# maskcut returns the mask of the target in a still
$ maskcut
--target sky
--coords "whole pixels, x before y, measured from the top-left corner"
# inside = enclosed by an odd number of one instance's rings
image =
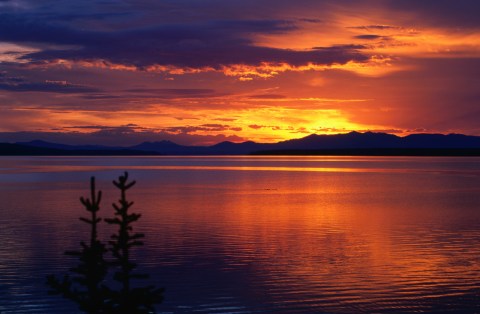
[[[0,0],[0,142],[13,142],[39,139],[61,143],[80,144],[132,145],[145,141],[169,140],[186,145],[210,145],[224,141],[275,142],[315,134],[331,134],[355,131],[385,132],[403,136],[413,133],[460,133],[480,136],[480,0],[150,0],[95,0],[73,1],[49,0]]]

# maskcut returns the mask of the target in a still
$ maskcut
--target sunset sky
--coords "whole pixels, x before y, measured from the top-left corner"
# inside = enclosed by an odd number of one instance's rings
[[[459,133],[480,135],[480,1],[476,0],[136,0],[89,0],[81,1],[37,0],[0,0],[0,142],[11,142],[41,139],[60,143],[130,145],[144,141],[171,140],[180,144],[210,145],[227,140],[237,142],[246,141],[271,142],[317,134],[369,130],[406,136],[411,133]]]

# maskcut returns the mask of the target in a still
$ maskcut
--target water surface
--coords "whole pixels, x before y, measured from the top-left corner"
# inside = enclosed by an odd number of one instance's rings
[[[61,253],[67,249],[77,249],[79,241],[87,238],[87,231],[77,217],[83,214],[78,197],[88,195],[88,178],[94,174],[105,196],[101,212],[104,217],[112,216],[111,205],[119,196],[110,182],[125,170],[138,182],[129,195],[135,202],[133,209],[143,215],[136,227],[147,235],[145,246],[136,252],[142,270],[151,274],[150,282],[166,288],[165,301],[157,310],[166,313],[332,313],[480,312],[480,158],[414,157],[257,157],[1,157],[0,167],[0,313],[75,313],[74,306],[58,297],[47,296],[44,281],[48,273],[62,274],[76,263]],[[111,230],[103,230],[105,238]]]

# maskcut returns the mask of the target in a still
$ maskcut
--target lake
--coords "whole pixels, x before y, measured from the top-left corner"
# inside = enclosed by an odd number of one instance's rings
[[[58,296],[48,296],[44,277],[49,274],[63,275],[77,262],[62,253],[66,250],[77,249],[80,241],[88,239],[88,228],[77,218],[85,213],[78,197],[89,195],[89,178],[94,175],[104,195],[100,217],[113,217],[111,203],[118,199],[118,191],[110,183],[125,171],[138,182],[127,196],[136,203],[131,209],[143,215],[134,228],[146,234],[145,246],[135,249],[140,270],[151,274],[147,282],[166,288],[165,301],[157,307],[159,313],[407,313],[415,312],[480,313],[480,157],[292,157],[230,156],[226,157],[0,157],[0,313],[76,313],[76,307]],[[101,236],[105,240],[110,233],[106,227]]]

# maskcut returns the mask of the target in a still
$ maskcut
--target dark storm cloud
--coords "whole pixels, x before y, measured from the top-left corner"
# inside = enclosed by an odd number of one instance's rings
[[[0,41],[16,43],[29,43],[46,44],[69,45],[78,45],[76,44],[92,45],[103,39],[93,35],[96,33],[85,31],[79,31],[59,24],[49,23],[44,20],[39,19],[29,14],[24,15],[20,14],[0,14]]]
[[[296,66],[305,65],[310,63],[321,64],[345,63],[351,60],[363,61],[369,58],[359,52],[360,46],[345,46],[325,47],[303,51],[255,46],[251,38],[252,34],[267,34],[287,32],[296,29],[294,23],[284,20],[246,20],[224,21],[207,21],[196,24],[181,24],[159,25],[125,30],[99,31],[75,28],[71,25],[50,22],[27,15],[15,14],[1,14],[0,19],[0,41],[4,41],[41,47],[40,51],[27,54],[22,58],[34,62],[42,62],[62,59],[74,61],[91,60],[105,60],[115,64],[132,65],[142,69],[155,65],[195,68],[210,67],[215,69],[234,64],[257,65],[263,62],[278,63],[286,63]]]

